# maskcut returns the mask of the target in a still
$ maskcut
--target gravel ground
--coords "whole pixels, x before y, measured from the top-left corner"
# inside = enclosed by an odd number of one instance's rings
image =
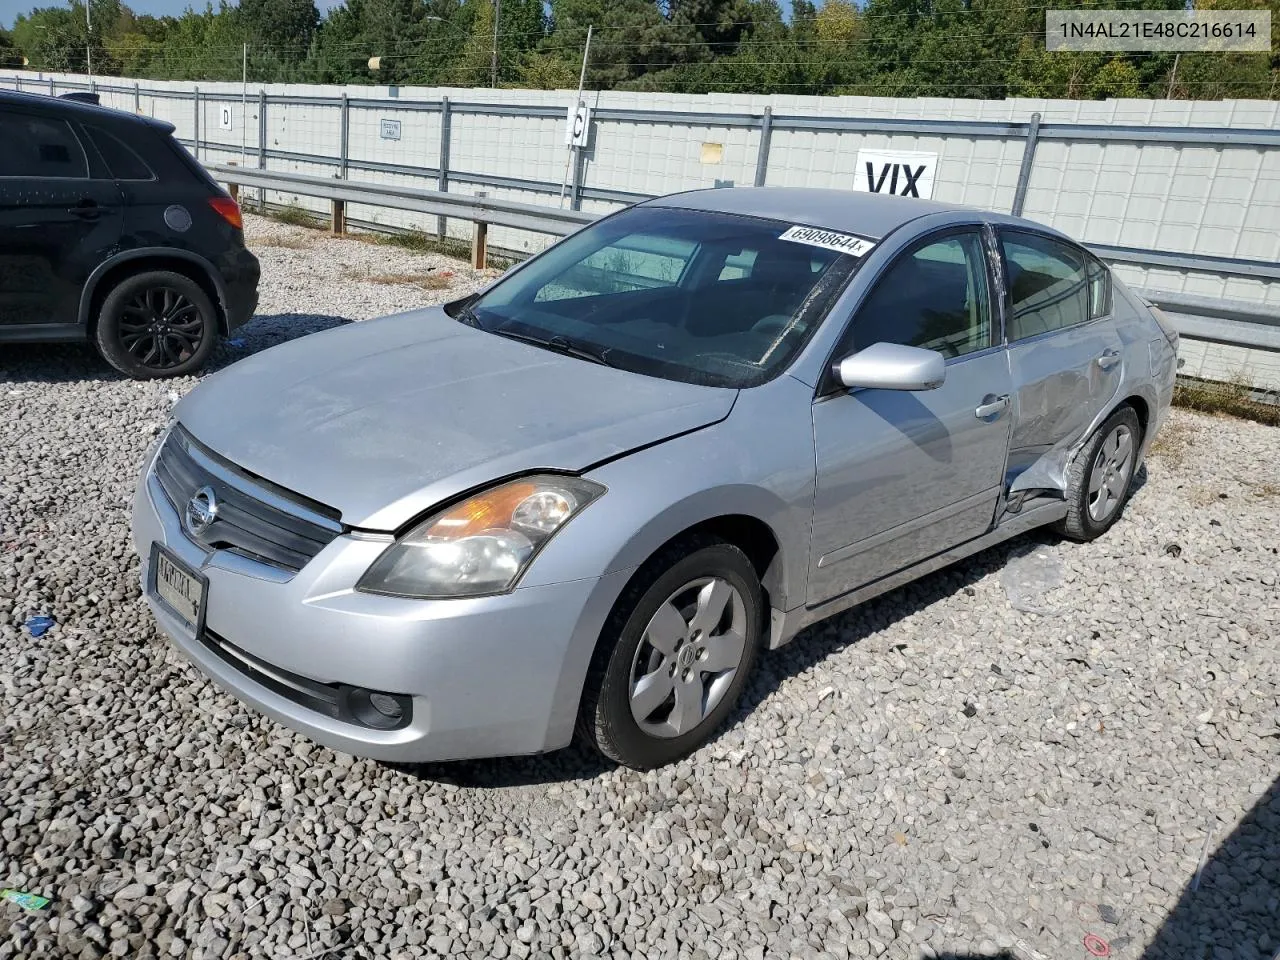
[[[1010,955],[1026,960],[1089,958],[1271,958],[1280,948],[1280,602],[1277,598],[1280,432],[1254,424],[1176,412],[1125,518],[1103,541],[1075,546],[1043,534],[1015,541],[818,626],[762,662],[734,727],[688,761],[648,774],[610,768],[575,748],[544,757],[400,769],[334,754],[239,706],[169,651],[139,598],[127,524],[136,466],[175,398],[196,380],[142,384],[117,379],[83,347],[5,346],[0,374],[0,772],[0,886],[41,894],[54,902],[36,913],[0,900],[0,957],[376,957],[476,956],[791,957]],[[216,364],[333,324],[447,298],[449,292],[369,279],[453,272],[454,290],[483,281],[457,263],[250,219],[249,234],[264,263],[262,312]],[[21,625],[32,614],[50,614],[58,624],[38,640]]]

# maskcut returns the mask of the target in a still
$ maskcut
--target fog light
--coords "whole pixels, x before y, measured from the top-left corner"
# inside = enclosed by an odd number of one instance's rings
[[[397,721],[401,718],[403,711],[400,705],[394,697],[379,693],[371,693],[369,697],[370,703],[376,711],[391,720]]]
[[[411,707],[411,699],[407,696],[374,692],[361,688],[349,688],[346,695],[346,713],[348,717],[365,726],[377,729],[387,730],[400,728],[408,724]]]

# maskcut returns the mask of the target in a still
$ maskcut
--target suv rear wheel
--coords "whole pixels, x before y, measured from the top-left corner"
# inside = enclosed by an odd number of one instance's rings
[[[104,299],[96,328],[96,343],[101,355],[117,370],[134,379],[149,379],[185,375],[202,367],[212,352],[218,336],[217,314],[213,304],[199,285],[184,275],[168,271],[152,271],[128,277],[113,288]]]

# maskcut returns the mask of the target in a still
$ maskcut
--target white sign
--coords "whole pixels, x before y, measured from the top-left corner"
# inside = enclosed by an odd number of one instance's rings
[[[380,124],[380,138],[384,140],[393,140],[397,141],[401,139],[401,120],[381,119]]]
[[[861,257],[874,248],[875,242],[863,238],[812,227],[796,225],[787,229],[778,239],[785,240],[833,250],[856,257]]]
[[[222,105],[219,110],[219,126],[221,130],[233,130],[233,119],[231,106],[227,105]]]
[[[568,107],[566,121],[565,142],[566,146],[581,147],[586,147],[589,135],[590,123],[590,108],[583,104]]]
[[[857,156],[854,189],[863,192],[882,193],[908,197],[931,198],[933,189],[938,157],[936,153],[909,151],[891,151],[859,150]]]

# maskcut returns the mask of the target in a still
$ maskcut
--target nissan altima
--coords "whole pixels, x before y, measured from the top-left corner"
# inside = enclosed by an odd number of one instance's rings
[[[577,734],[615,761],[641,769],[667,763],[702,745],[730,715],[760,652],[787,643],[806,626],[1005,539],[1047,524],[1074,541],[1099,537],[1116,521],[1172,397],[1178,335],[1084,247],[1028,220],[925,201],[849,192],[749,187],[701,191],[652,200],[607,217],[556,244],[468,299],[328,331],[269,349],[210,377],[184,399],[143,468],[132,515],[144,593],[162,630],[214,681],[280,722],[340,751],[389,760],[416,761],[533,753],[563,747]]]

